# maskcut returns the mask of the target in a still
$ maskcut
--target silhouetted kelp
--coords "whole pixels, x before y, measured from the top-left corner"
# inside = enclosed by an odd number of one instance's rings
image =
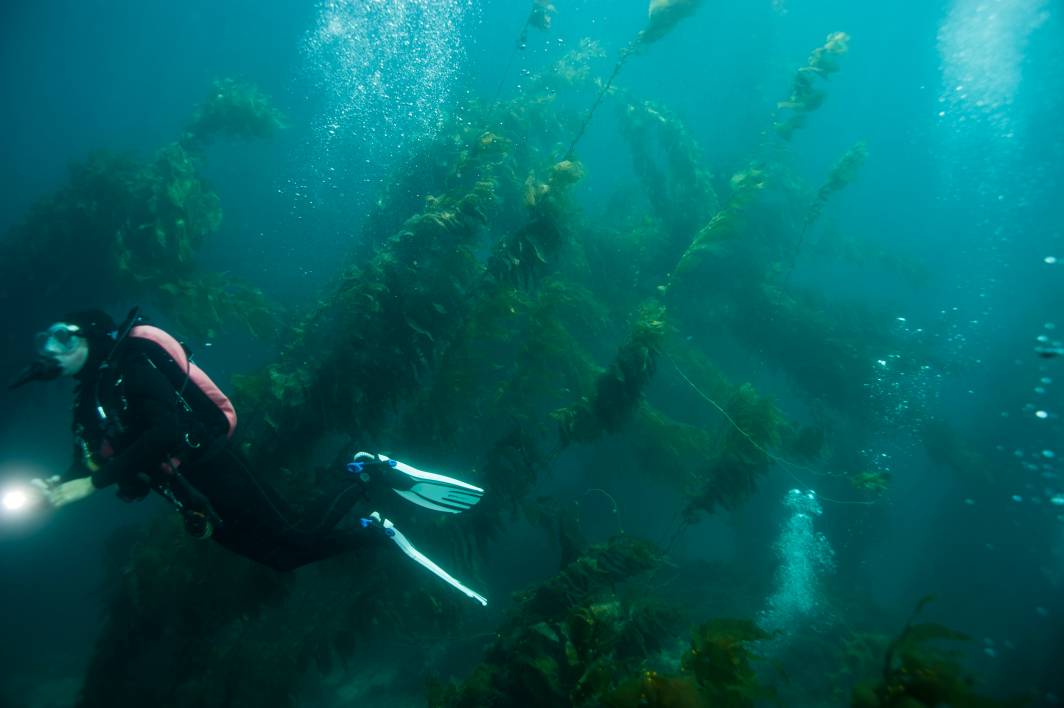
[[[970,637],[937,623],[915,622],[919,615],[932,598],[927,597],[920,602],[899,635],[889,642],[883,657],[881,675],[878,680],[859,685],[854,690],[851,705],[855,708],[906,708],[946,706],[989,708],[1027,705],[1028,701],[1022,698],[996,700],[976,692],[974,679],[965,671],[954,653],[941,647],[945,643],[970,641]]]

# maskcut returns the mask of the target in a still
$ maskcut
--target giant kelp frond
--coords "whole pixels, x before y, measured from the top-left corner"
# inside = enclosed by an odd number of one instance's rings
[[[669,283],[682,282],[696,277],[700,281],[706,281],[715,288],[725,288],[734,283],[736,275],[733,271],[736,250],[740,247],[746,224],[747,213],[759,193],[766,188],[770,175],[769,168],[759,163],[754,163],[730,179],[731,193],[725,206],[713,216],[709,223],[700,229],[676,265]]]
[[[626,535],[613,537],[607,544],[592,547],[580,558],[565,568],[556,576],[535,589],[517,596],[523,615],[530,617],[549,617],[566,608],[578,605],[621,582],[659,566],[663,559],[659,550],[651,543]]]
[[[608,369],[596,379],[594,395],[590,399],[555,412],[562,443],[566,445],[576,442],[588,442],[606,433],[616,432],[629,418],[641,399],[645,388],[656,370],[657,359],[666,330],[663,307],[658,302],[647,302],[638,312],[627,341],[621,346]]]
[[[887,647],[879,680],[864,683],[854,689],[851,705],[855,708],[902,708],[906,706],[969,706],[973,708],[1001,708],[1026,705],[1027,701],[1018,697],[999,701],[975,692],[973,679],[964,669],[956,653],[943,648],[943,643],[970,642],[970,637],[937,623],[916,622],[917,617],[932,598],[924,598],[918,605],[912,616],[900,633]]]
[[[139,301],[165,316],[180,319],[185,332],[201,336],[232,317],[251,325],[256,334],[269,332],[264,314],[273,308],[255,288],[238,284],[222,290],[219,275],[206,273],[197,259],[203,244],[221,228],[222,214],[219,197],[203,177],[204,155],[187,137],[159,148],[151,158],[143,161],[128,155],[97,153],[72,168],[68,184],[33,207],[29,217],[3,240],[5,273],[0,286],[0,301],[12,302],[31,290],[42,309],[69,307],[54,301],[75,293],[78,298],[101,303]],[[255,88],[229,80],[216,83],[212,109],[201,109],[197,123],[199,133],[231,126],[230,135],[264,131],[250,127],[272,122],[276,117]],[[195,304],[177,296],[195,290]],[[19,308],[30,318],[55,315],[38,313]],[[50,273],[47,279],[37,277],[42,272]]]
[[[790,96],[778,104],[779,112],[776,122],[776,130],[784,139],[789,140],[797,130],[804,125],[807,115],[820,107],[828,94],[818,85],[840,69],[839,58],[848,52],[850,36],[843,32],[834,32],[828,36],[824,45],[813,50],[804,66],[800,67],[795,74]]]
[[[634,168],[655,215],[665,226],[663,244],[646,244],[661,249],[662,253],[655,255],[651,277],[661,278],[674,266],[678,253],[690,242],[692,235],[718,210],[718,202],[709,171],[704,165],[700,147],[680,119],[665,107],[652,102],[629,101],[623,103],[620,110],[622,130],[632,154]]]
[[[199,150],[221,137],[256,138],[270,137],[285,125],[282,115],[266,94],[253,84],[227,78],[215,81],[207,98],[191,117],[181,141],[188,149]]]
[[[567,198],[568,190],[583,177],[583,169],[579,162],[566,160],[555,164],[546,180],[539,180],[531,174],[525,182],[524,201],[530,217],[526,224],[497,243],[488,265],[489,274],[502,281],[518,283],[526,287],[547,269],[555,267],[570,230],[571,207]]]
[[[205,339],[214,339],[225,325],[240,324],[246,333],[256,338],[270,340],[280,330],[283,312],[276,304],[269,300],[259,288],[228,275],[205,273],[188,277],[179,277],[159,285],[153,299],[156,304],[173,319],[175,330],[185,335]]]
[[[768,639],[772,636],[749,620],[727,619],[717,619],[704,624],[695,631],[690,650],[683,657],[682,668],[693,675],[709,700],[709,705],[739,708],[747,706],[754,706],[758,700],[771,696],[771,692],[761,685],[754,667],[754,662],[761,657],[748,646],[752,642]]]
[[[831,196],[843,189],[856,179],[867,158],[867,145],[863,142],[859,142],[848,150],[834,165],[826,181],[820,187],[814,200],[810,206],[803,225],[806,229],[818,220]]]
[[[674,609],[653,602],[628,600],[614,591],[615,586],[660,564],[660,553],[651,544],[622,535],[601,546],[595,546],[547,582],[517,596],[517,603],[483,662],[463,684],[436,688],[430,703],[438,708],[492,705],[501,708],[535,705],[597,706],[616,687],[617,682],[637,669],[641,664],[659,653],[675,634],[679,615]]]
[[[779,444],[782,419],[770,399],[759,395],[751,384],[745,384],[737,389],[724,408],[729,420],[723,426],[723,433],[718,454],[691,484],[685,515],[690,519],[695,518],[701,513],[711,513],[718,508],[733,510],[747,500],[756,490],[759,479],[767,473],[773,462],[768,452]]]
[[[622,683],[606,696],[602,704],[611,708],[751,708],[775,697],[774,691],[760,682],[756,664],[762,658],[749,647],[752,643],[770,638],[769,634],[760,629],[752,621],[735,619],[716,619],[703,624],[695,630],[689,650],[682,657],[679,674],[670,675],[648,670]]]

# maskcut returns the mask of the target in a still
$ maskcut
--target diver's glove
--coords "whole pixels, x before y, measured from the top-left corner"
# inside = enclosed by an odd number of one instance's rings
[[[413,503],[432,510],[448,513],[460,513],[469,509],[479,502],[484,493],[483,489],[460,480],[435,473],[423,471],[388,457],[359,451],[347,466],[348,472],[358,475],[363,482],[379,481],[389,487],[399,495]]]
[[[60,478],[57,474],[46,479],[32,479],[29,484],[36,489],[47,503],[54,508],[58,508],[88,497],[96,490],[90,478],[77,479],[61,483]]]

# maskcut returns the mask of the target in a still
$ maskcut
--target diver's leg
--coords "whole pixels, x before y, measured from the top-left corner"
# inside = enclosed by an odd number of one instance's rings
[[[302,517],[298,517],[293,509],[275,489],[256,475],[238,454],[226,449],[206,463],[189,467],[184,473],[188,480],[209,499],[223,524],[215,531],[214,538],[219,544],[234,552],[279,570],[290,570],[328,557],[381,545],[381,536],[369,529],[335,530],[336,526],[363,496],[362,485],[356,482],[348,483],[327,494],[322,495]]]

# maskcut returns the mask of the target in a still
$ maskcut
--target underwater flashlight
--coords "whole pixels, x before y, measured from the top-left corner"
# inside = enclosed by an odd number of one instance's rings
[[[21,485],[5,490],[0,500],[0,504],[5,514],[14,515],[28,512],[40,499],[41,494],[31,487]]]
[[[30,497],[24,489],[13,489],[5,492],[2,499],[2,505],[5,511],[12,512],[17,512],[22,510],[30,504]]]

